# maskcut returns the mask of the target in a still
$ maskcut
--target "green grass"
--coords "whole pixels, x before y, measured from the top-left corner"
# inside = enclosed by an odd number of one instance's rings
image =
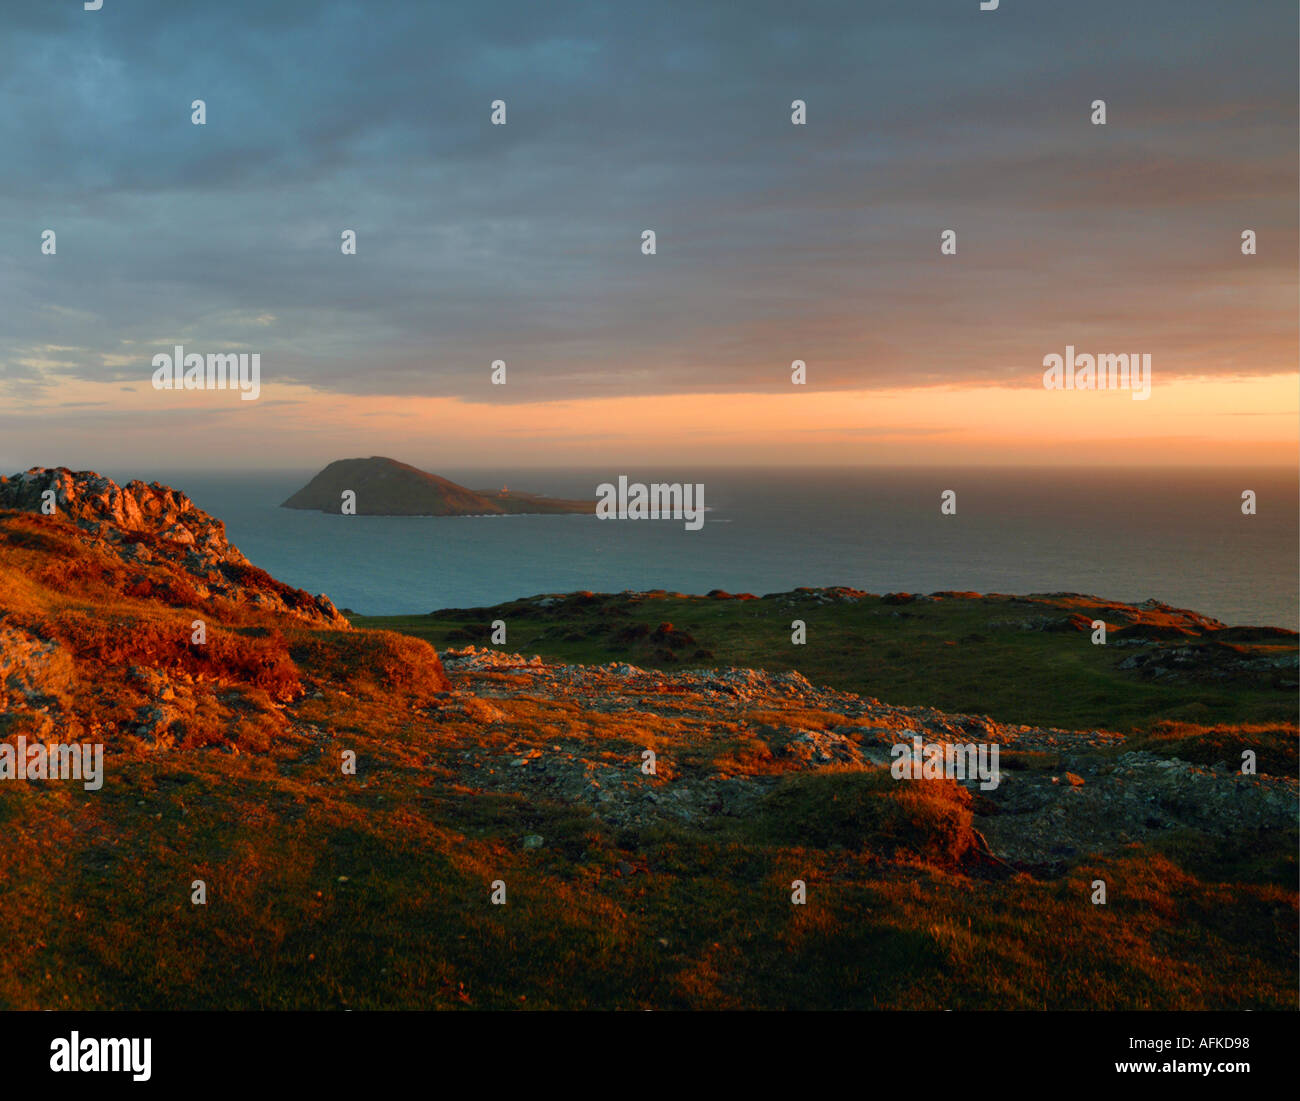
[[[134,759],[95,800],[63,789],[17,789],[0,800],[8,809],[3,925],[10,948],[0,959],[0,1008],[754,1008],[1295,1008],[1294,838],[1260,838],[1243,881],[1229,855],[1201,841],[1168,854],[1141,850],[1080,865],[1061,879],[971,878],[951,842],[966,828],[947,786],[902,790],[858,772],[793,777],[775,789],[761,814],[710,836],[671,827],[624,839],[566,805],[460,792],[430,773],[402,768],[372,744],[365,800],[309,754],[233,758],[199,750]],[[1090,883],[1107,879],[1109,905],[1091,905]],[[208,905],[190,905],[193,878],[208,882]],[[547,838],[542,849],[524,851],[518,840],[533,831]],[[507,905],[488,902],[496,878],[507,882]],[[807,884],[807,904],[790,904],[794,879]]]
[[[387,629],[423,638],[437,647],[489,644],[491,620],[504,619],[509,634],[502,649],[569,663],[627,661],[649,668],[728,666],[801,671],[812,683],[871,696],[891,704],[929,706],[952,712],[984,714],[1000,721],[1074,729],[1147,730],[1163,720],[1202,724],[1296,723],[1296,690],[1268,677],[1226,682],[1185,678],[1157,680],[1118,667],[1135,649],[1091,644],[1088,631],[1031,631],[996,624],[1060,610],[994,597],[891,605],[870,597],[857,604],[789,605],[779,598],[742,601],[664,595],[658,599],[593,598],[542,611],[524,602],[420,616],[351,617],[355,626]],[[647,635],[635,640],[620,637],[639,624],[650,632],[666,621],[695,641],[672,652]],[[807,644],[791,644],[791,620],[807,622]],[[1260,652],[1295,652],[1294,637]]]
[[[844,722],[833,706],[771,699],[685,723],[670,708],[620,712],[516,692],[490,700],[450,695],[435,654],[410,634],[440,646],[487,642],[491,619],[507,620],[510,649],[570,662],[630,661],[648,667],[727,665],[801,670],[812,681],[881,698],[1046,725],[1139,731],[1128,744],[1211,763],[1258,745],[1261,771],[1295,764],[1295,692],[1267,678],[1162,683],[1116,668],[1131,649],[1090,646],[1086,632],[1028,632],[996,622],[1070,613],[1069,606],[995,598],[904,604],[867,599],[857,605],[574,595],[549,612],[530,604],[357,622],[403,633],[314,630],[248,606],[208,608],[209,649],[193,651],[181,575],[147,592],[114,556],[37,517],[8,518],[0,551],[0,618],[60,641],[62,662],[42,676],[53,705],[0,712],[0,735],[51,733],[108,742],[103,790],[88,793],[75,783],[0,783],[0,1009],[839,1008],[1296,1008],[1296,831],[1235,835],[1230,843],[1184,833],[1079,862],[1051,879],[989,868],[975,842],[971,797],[948,781],[894,785],[883,771],[836,769],[786,776],[763,737],[763,723],[819,729]],[[636,760],[641,746],[665,747],[658,782],[672,784],[675,774],[761,774],[764,785],[743,817],[703,814],[690,825],[611,828],[578,805],[499,792],[480,780],[517,742],[572,751],[587,761]],[[170,749],[133,734],[138,706],[155,701],[149,677],[172,688],[183,727]],[[1058,753],[1007,753],[1008,768],[1057,769]],[[1250,651],[1294,653],[1294,640],[1268,636]],[[790,620],[807,621],[808,645],[790,645]],[[1090,903],[1093,879],[1107,880],[1108,904]],[[511,688],[506,675],[477,679],[480,690]],[[340,772],[341,751],[356,752],[357,775]],[[506,882],[507,905],[490,904],[493,881]],[[792,881],[806,883],[806,905],[791,905]],[[191,903],[193,880],[207,883],[206,905]]]

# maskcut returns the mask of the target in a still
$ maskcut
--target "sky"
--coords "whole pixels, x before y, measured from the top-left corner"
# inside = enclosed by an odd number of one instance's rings
[[[421,3],[235,0],[107,0],[93,13],[70,1],[4,0],[0,31],[0,473],[41,465],[148,470],[299,469],[371,453],[438,467],[648,464],[1295,465],[1300,420],[1297,362],[1297,12],[1293,0],[1094,2],[886,2]],[[192,353],[258,353],[262,393],[155,391],[152,357],[179,344]],[[1066,350],[1150,354],[1152,395],[1044,389],[1043,358]],[[1241,254],[1242,230],[1256,231],[1257,254]],[[506,102],[506,125],[491,125],[492,101]],[[805,361],[807,384],[791,384],[792,361]],[[806,125],[791,125],[793,100],[806,103]],[[356,255],[342,254],[342,231],[356,231]],[[206,124],[192,124],[193,100],[205,101]],[[56,231],[56,253],[42,254],[43,231]],[[495,360],[506,362],[506,385],[491,383]],[[1106,101],[1106,125],[1091,122],[1096,99]],[[939,251],[951,228],[957,253]]]

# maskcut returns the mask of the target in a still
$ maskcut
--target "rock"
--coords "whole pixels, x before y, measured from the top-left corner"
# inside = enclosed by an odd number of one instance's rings
[[[540,848],[543,844],[543,836],[535,834],[530,834],[523,837],[523,849],[533,849]]]
[[[0,508],[43,515],[42,505],[52,491],[55,504],[54,521],[70,523],[82,530],[100,549],[107,550],[124,562],[151,568],[135,582],[136,596],[170,595],[174,604],[199,605],[210,599],[258,605],[317,626],[348,629],[349,623],[326,597],[312,595],[279,582],[255,566],[227,540],[224,524],[196,507],[185,494],[158,483],[146,484],[137,480],[122,486],[93,472],[34,467],[25,472],[0,479]],[[184,576],[186,593],[177,588],[177,574]]]

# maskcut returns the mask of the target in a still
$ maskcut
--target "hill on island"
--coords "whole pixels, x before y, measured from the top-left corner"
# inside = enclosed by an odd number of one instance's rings
[[[445,516],[594,513],[594,501],[565,500],[511,490],[474,490],[388,457],[335,460],[280,506],[288,508],[340,513],[345,490],[356,494],[357,515],[418,516]]]

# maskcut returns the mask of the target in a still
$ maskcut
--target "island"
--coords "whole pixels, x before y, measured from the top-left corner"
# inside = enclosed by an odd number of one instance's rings
[[[567,500],[502,488],[498,490],[474,490],[388,457],[341,459],[328,464],[309,483],[286,500],[280,507],[336,513],[342,512],[345,492],[355,493],[355,513],[361,515],[410,516],[463,516],[578,513],[594,514],[594,501]]]

